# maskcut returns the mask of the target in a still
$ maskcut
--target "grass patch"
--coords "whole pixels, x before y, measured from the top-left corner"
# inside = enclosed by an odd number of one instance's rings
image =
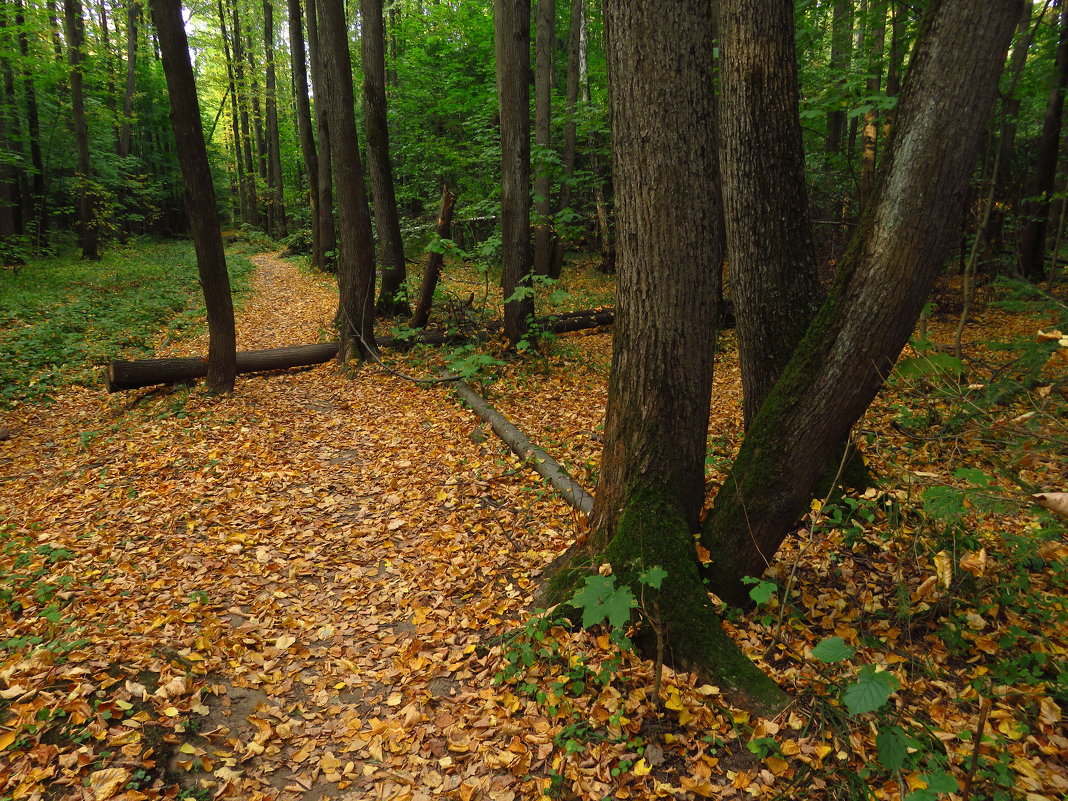
[[[75,254],[33,260],[15,272],[10,270],[0,271],[0,408],[9,408],[21,401],[47,401],[59,387],[71,384],[96,384],[100,379],[99,368],[115,357],[135,358],[150,355],[161,329],[178,336],[203,324],[205,311],[192,241],[137,241],[110,251],[98,262],[80,261]],[[228,263],[234,294],[246,292],[253,266],[245,256],[229,254]]]

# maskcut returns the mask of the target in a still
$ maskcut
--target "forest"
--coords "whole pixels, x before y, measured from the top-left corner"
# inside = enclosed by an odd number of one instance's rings
[[[1068,3],[1058,0],[377,0],[0,0],[0,801],[305,800],[889,799],[895,801],[1054,801],[1068,797],[1068,162],[1063,117],[1068,78]]]

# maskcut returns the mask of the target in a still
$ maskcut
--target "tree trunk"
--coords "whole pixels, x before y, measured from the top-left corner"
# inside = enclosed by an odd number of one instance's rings
[[[846,127],[846,112],[844,106],[845,83],[850,64],[850,48],[852,36],[852,26],[853,4],[852,0],[834,0],[832,18],[830,71],[836,78],[843,96],[840,100],[839,105],[827,113],[827,134],[825,142],[825,150],[829,153],[842,153],[843,144]]]
[[[31,220],[26,220],[26,228],[30,235],[31,251],[39,252],[47,242],[48,210],[45,193],[45,170],[41,146],[39,114],[37,95],[29,59],[29,45],[23,4],[22,0],[15,0],[15,22],[18,29],[19,52],[23,59],[22,74],[31,162],[33,173],[30,180],[30,190],[32,198]]]
[[[1020,251],[1020,272],[1027,279],[1037,283],[1045,278],[1044,261],[1045,242],[1049,216],[1050,198],[1054,186],[1060,142],[1065,90],[1068,89],[1068,2],[1061,0],[1059,18],[1058,41],[1054,82],[1049,93],[1032,188],[1030,194],[1032,198],[1024,207],[1026,222],[1021,238]]]
[[[319,250],[312,253],[312,265],[320,269],[335,269],[337,241],[332,184],[331,141],[326,100],[322,88],[324,83],[320,42],[317,20],[316,0],[309,0],[306,7],[308,26],[309,58],[312,75],[316,125],[318,136],[318,180],[319,194],[317,208],[319,219]]]
[[[534,312],[533,288],[531,281],[530,210],[530,141],[529,98],[530,0],[494,0],[494,20],[497,84],[501,134],[502,280],[505,336],[515,345],[526,333]]]
[[[811,499],[811,493],[850,430],[876,394],[908,338],[951,247],[985,122],[991,107],[1012,28],[1018,17],[1020,3],[994,0],[966,3],[943,0],[932,4],[922,36],[916,46],[897,113],[894,133],[875,194],[839,267],[833,288],[750,428],[704,528],[702,540],[713,556],[707,572],[713,590],[729,603],[743,605],[749,601],[743,577],[760,575]]]
[[[536,150],[534,166],[534,209],[535,215],[533,265],[535,271],[542,275],[551,275],[554,244],[554,236],[550,198],[552,169],[550,156],[551,138],[551,100],[552,96],[555,11],[555,0],[536,0],[535,81],[535,129],[534,134]]]
[[[364,98],[369,162],[378,242],[381,255],[382,277],[377,309],[379,314],[394,317],[410,314],[410,308],[407,295],[406,265],[395,194],[390,154],[385,85],[385,37],[382,0],[361,0],[361,36],[364,76]]]
[[[0,52],[0,71],[3,77],[2,89],[0,89],[0,148],[7,156],[0,165],[0,265],[17,264],[23,260],[16,237],[21,234],[19,173],[14,162],[22,162],[20,150],[21,132],[14,128],[20,115],[17,110],[18,99],[15,94],[14,72],[7,53]],[[6,4],[0,2],[0,36],[7,40],[6,29],[8,25]]]
[[[248,210],[247,223],[254,226],[261,226],[262,218],[256,186],[256,172],[252,147],[252,129],[249,113],[249,88],[244,78],[245,62],[239,13],[235,4],[233,11],[233,61],[236,89],[240,110],[241,141],[244,160],[245,186],[245,205]]]
[[[608,561],[618,582],[636,586],[641,572],[658,564],[668,572],[661,589],[642,593],[659,610],[660,636],[667,635],[672,664],[723,686],[740,704],[764,712],[782,707],[784,694],[744,656],[724,632],[700,580],[691,532],[696,531],[704,494],[704,465],[722,255],[713,92],[712,9],[704,0],[666,2],[613,0],[605,4],[619,251],[618,307],[601,472],[591,521],[590,555],[575,554],[570,565],[550,581],[546,601],[566,601],[584,566]]]
[[[201,118],[187,40],[179,0],[152,0],[152,8],[171,104],[171,119],[186,192],[187,205],[197,257],[200,282],[204,293],[209,333],[209,348],[207,364],[207,387],[211,392],[227,393],[233,390],[236,367],[236,342],[233,306],[209,162],[203,136]]]
[[[563,159],[559,202],[558,206],[561,211],[571,206],[577,146],[577,129],[576,118],[579,90],[580,46],[580,37],[584,12],[583,0],[571,0],[569,30],[565,106],[566,118],[564,132]],[[565,252],[565,242],[558,232],[554,243],[552,263],[549,273],[550,277],[557,279],[561,276]]]
[[[217,5],[224,58],[226,64],[231,110],[231,127],[238,184],[238,201],[242,223],[250,223],[252,215],[251,199],[249,195],[249,185],[245,168],[243,141],[240,128],[239,89],[235,74],[234,60],[231,56],[230,42],[227,30],[226,17],[223,0],[218,0]]]
[[[94,193],[91,170],[88,132],[84,105],[83,76],[82,68],[84,39],[82,8],[80,0],[64,0],[64,11],[68,49],[68,62],[70,66],[70,89],[77,158],[78,184],[76,209],[79,241],[83,259],[94,260],[99,259],[99,236],[95,212]]]
[[[333,138],[331,153],[333,174],[336,178],[340,237],[337,265],[339,289],[339,306],[337,318],[340,336],[339,360],[344,363],[354,359],[361,361],[375,351],[373,324],[375,277],[373,242],[369,210],[365,191],[363,169],[358,146],[351,64],[349,55],[348,26],[342,0],[317,0],[322,23],[320,47],[323,60],[324,87],[331,134]]]
[[[427,324],[445,255],[440,250],[432,250],[428,256],[417,303],[409,324],[410,328],[423,328]],[[439,239],[449,239],[451,235],[451,220],[457,196],[449,191],[448,187],[443,185],[440,209],[435,233]]]
[[[273,5],[271,0],[263,0],[264,30],[264,40],[266,67],[265,121],[266,129],[265,137],[268,161],[268,185],[269,189],[268,212],[268,231],[272,237],[278,239],[286,237],[288,233],[283,194],[284,195],[279,137],[276,74],[274,56],[274,38]]]
[[[318,161],[311,119],[304,33],[302,18],[301,0],[288,0],[290,50],[295,99],[295,112],[298,134],[308,187],[312,240],[312,266],[321,269],[323,264],[315,259],[322,254]],[[309,0],[313,5],[315,0]]]
[[[861,160],[859,183],[859,205],[862,212],[870,199],[875,179],[879,125],[879,110],[873,105],[864,115]],[[887,0],[871,0],[870,13],[873,17],[869,22],[870,35],[868,59],[870,76],[867,80],[868,104],[873,104],[872,98],[879,93],[884,59],[883,54],[885,39]]]
[[[130,156],[132,145],[133,107],[136,91],[137,47],[138,27],[140,15],[140,5],[136,2],[129,2],[127,10],[126,79],[123,101],[123,107],[118,150],[119,157],[124,159]]]
[[[720,64],[720,161],[723,177],[727,245],[742,379],[744,422],[749,427],[811,320],[822,296],[808,217],[802,137],[799,115],[793,0],[764,0],[758,13],[747,0],[720,0],[721,59]]]

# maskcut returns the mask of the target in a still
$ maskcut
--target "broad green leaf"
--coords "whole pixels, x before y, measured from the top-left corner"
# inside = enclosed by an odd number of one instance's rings
[[[965,515],[964,494],[955,488],[942,486],[934,486],[924,490],[921,496],[924,514],[946,523],[953,523],[958,521]]]
[[[749,594],[753,601],[758,605],[766,604],[774,595],[778,589],[777,583],[747,576],[742,579],[743,583],[754,585],[750,589]]]
[[[626,624],[630,617],[631,610],[636,604],[633,594],[627,586],[617,587],[614,576],[605,576],[597,575],[587,577],[583,588],[573,595],[571,603],[583,610],[583,627],[588,628],[603,622],[607,619],[609,624],[615,627],[620,627]]]
[[[978,487],[990,487],[992,480],[983,470],[976,468],[969,468],[966,467],[957,469],[953,473],[954,477],[965,480]]]
[[[655,566],[642,573],[639,577],[639,582],[654,589],[660,589],[663,581],[669,573],[660,566]]]
[[[884,671],[876,671],[873,665],[865,665],[860,671],[856,682],[847,687],[843,695],[843,700],[850,714],[857,715],[872,711],[884,705],[894,691],[898,689],[899,683],[893,675]]]
[[[958,377],[964,374],[964,366],[961,360],[944,353],[932,353],[925,356],[904,358],[895,366],[895,371],[898,376],[905,379],[922,379],[937,376]]]
[[[880,730],[876,739],[879,761],[887,770],[893,771],[903,767],[907,754],[907,743],[898,727],[891,727]]]
[[[813,656],[820,661],[826,663],[833,663],[845,660],[851,658],[855,652],[853,648],[846,644],[842,638],[836,636],[832,636],[825,639],[813,648]]]
[[[927,783],[927,788],[912,791],[905,797],[905,801],[937,801],[939,794],[955,792],[959,789],[956,779],[943,771],[931,774],[923,774],[922,779]]]

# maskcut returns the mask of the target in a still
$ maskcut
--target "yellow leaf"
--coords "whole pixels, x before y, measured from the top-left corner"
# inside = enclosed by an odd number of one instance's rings
[[[987,566],[987,554],[984,547],[977,552],[967,552],[961,559],[959,563],[960,568],[970,573],[974,576],[979,577],[983,575]]]
[[[180,714],[179,710],[175,707],[171,706],[163,710],[163,714],[169,717],[176,717]]]
[[[945,588],[949,588],[952,582],[953,570],[952,560],[949,554],[944,550],[935,554],[933,561],[934,561],[935,571],[940,584]]]
[[[632,767],[632,771],[635,776],[643,776],[648,775],[651,771],[651,767],[648,763],[645,758],[640,758]]]
[[[279,637],[275,640],[274,647],[281,651],[286,650],[296,642],[296,638],[288,635],[284,635]]]
[[[112,768],[96,771],[90,774],[89,781],[89,786],[95,795],[95,801],[105,801],[113,796],[117,790],[128,782],[131,774],[126,768]]]
[[[671,687],[668,691],[668,699],[665,703],[665,708],[675,711],[680,711],[684,708],[677,688]]]
[[[196,748],[188,742],[184,742],[178,749],[180,752],[192,755],[196,754]]]
[[[772,774],[776,776],[782,776],[787,772],[789,765],[787,761],[777,756],[769,756],[765,761]]]
[[[14,731],[0,732],[0,751],[5,749],[16,740],[16,735]]]

